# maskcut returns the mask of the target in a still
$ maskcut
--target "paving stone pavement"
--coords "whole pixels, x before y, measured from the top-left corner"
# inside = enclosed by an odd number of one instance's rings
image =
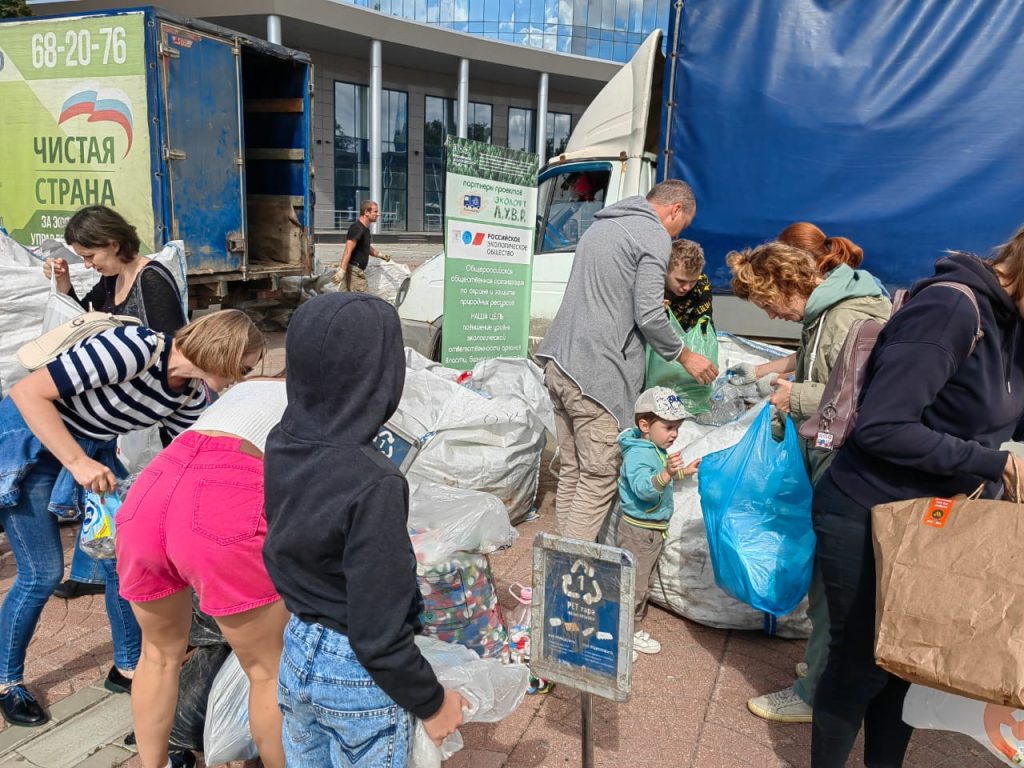
[[[746,698],[791,684],[793,665],[802,658],[803,642],[769,638],[755,632],[732,632],[706,628],[653,607],[644,626],[665,646],[661,654],[641,657],[635,666],[633,696],[626,704],[596,701],[596,766],[641,768],[803,768],[809,765],[810,726],[769,724],[748,714],[745,707]],[[111,662],[111,645],[101,595],[67,602],[54,598],[45,607],[42,623],[29,652],[26,680],[56,717],[47,729],[0,728],[0,768],[74,768],[141,767],[141,761],[123,746],[123,736],[131,729],[130,697],[106,693],[101,684]],[[517,712],[499,724],[469,724],[462,729],[466,748],[445,763],[446,768],[524,768],[580,765],[579,694],[561,685],[548,695],[528,697]],[[511,549],[492,556],[493,568],[506,609],[514,607],[506,586],[531,577],[533,536],[552,529],[554,478],[544,469],[539,496],[541,519],[518,526],[519,539]],[[915,734],[905,768],[978,768],[1001,765],[973,741],[954,734],[921,731]],[[0,541],[0,593],[8,590],[15,571],[8,544]],[[75,529],[64,528],[65,552],[69,559]],[[849,766],[863,766],[860,743]]]
[[[665,648],[658,656],[641,656],[634,667],[634,693],[628,703],[595,702],[597,768],[808,768],[811,726],[771,724],[749,715],[744,704],[749,697],[791,685],[794,664],[802,658],[804,643],[767,637],[759,633],[709,629],[652,606],[644,625]],[[53,598],[46,604],[39,629],[28,651],[26,682],[54,715],[54,722],[43,729],[8,727],[0,720],[0,768],[141,768],[139,757],[122,745],[131,726],[130,698],[105,692],[101,683],[110,667],[112,650],[103,599],[102,595],[67,601]],[[445,763],[446,768],[530,768],[580,765],[579,694],[559,685],[550,695],[528,696],[522,706],[505,721],[494,724],[469,724],[462,729],[466,747]],[[490,558],[505,609],[515,606],[506,588],[513,582],[531,579],[533,538],[539,531],[553,531],[554,480],[545,457],[541,478],[538,521],[519,525],[516,545]],[[905,768],[987,768],[1002,765],[977,743],[957,734],[921,730],[914,734]],[[14,560],[5,537],[0,534],[0,596],[5,595],[15,576]],[[283,333],[269,335],[269,354],[275,362],[283,360]],[[76,526],[62,528],[66,560],[69,564]],[[861,741],[848,766],[863,766]]]

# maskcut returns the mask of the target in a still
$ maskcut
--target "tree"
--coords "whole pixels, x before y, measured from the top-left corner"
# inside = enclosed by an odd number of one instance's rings
[[[31,9],[28,6],[26,0],[0,0],[0,18],[28,17],[32,15]]]

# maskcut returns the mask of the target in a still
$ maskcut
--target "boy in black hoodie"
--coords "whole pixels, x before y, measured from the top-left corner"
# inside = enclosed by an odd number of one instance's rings
[[[280,424],[269,435],[265,457],[265,500],[268,529],[263,555],[269,575],[293,616],[286,629],[279,679],[279,701],[284,714],[284,746],[289,766],[400,768],[408,763],[412,714],[423,721],[429,736],[438,744],[462,722],[463,697],[442,687],[414,643],[422,601],[415,580],[415,560],[407,530],[408,485],[394,465],[371,444],[381,425],[395,412],[402,394],[405,369],[399,317],[391,305],[371,295],[328,294],[304,304],[293,316],[286,339],[288,405]]]

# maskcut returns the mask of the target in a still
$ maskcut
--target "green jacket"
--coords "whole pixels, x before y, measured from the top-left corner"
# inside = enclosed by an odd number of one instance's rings
[[[806,306],[800,343],[796,357],[796,370],[790,397],[791,415],[797,428],[817,410],[830,374],[838,358],[852,324],[860,319],[874,319],[884,323],[891,315],[891,303],[870,273],[843,265],[829,272],[825,280],[811,295]],[[828,466],[836,452],[812,448],[809,442],[801,440],[810,480],[814,485]]]

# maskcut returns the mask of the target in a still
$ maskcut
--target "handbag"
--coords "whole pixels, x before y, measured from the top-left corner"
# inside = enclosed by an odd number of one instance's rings
[[[823,450],[836,450],[844,444],[855,427],[867,365],[883,326],[877,320],[866,319],[853,322],[841,348],[839,357],[830,373],[818,408],[799,428],[799,435],[810,442],[812,447]],[[928,285],[923,290],[940,286],[951,288],[965,295],[970,301],[977,315],[976,332],[970,348],[969,355],[983,336],[980,312],[974,292],[962,283],[943,281]],[[893,316],[908,300],[907,290],[897,291],[893,299]]]
[[[984,484],[968,497],[911,499],[874,506],[871,512],[877,583],[875,656],[879,666],[904,679],[966,697],[1018,708],[1024,707],[1024,656],[1020,652],[1020,628],[1024,623],[1024,562],[1019,556],[1024,547],[1024,508],[1018,476],[1016,502],[980,498]]]
[[[21,346],[16,352],[17,362],[30,371],[34,371],[45,366],[59,355],[76,344],[101,332],[112,328],[142,325],[137,318],[101,312],[84,312],[78,316],[44,333],[36,339]]]

